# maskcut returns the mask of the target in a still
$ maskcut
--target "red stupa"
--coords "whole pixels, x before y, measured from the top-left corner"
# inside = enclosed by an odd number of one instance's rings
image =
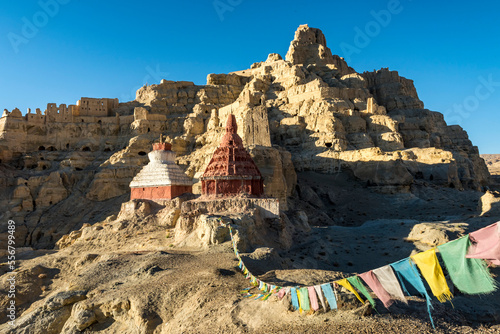
[[[201,179],[202,183],[202,195],[213,197],[227,197],[241,194],[245,194],[257,197],[261,197],[264,193],[262,176],[254,161],[244,147],[241,137],[237,133],[237,125],[234,115],[230,114],[227,121],[226,132],[221,141],[220,145],[215,151]]]

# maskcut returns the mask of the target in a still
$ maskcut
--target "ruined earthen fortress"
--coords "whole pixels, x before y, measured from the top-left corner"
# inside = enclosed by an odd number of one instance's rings
[[[206,85],[162,80],[161,84],[147,85],[138,90],[135,102],[118,103],[117,99],[82,98],[75,106],[48,104],[44,114],[38,109],[23,116],[19,110],[5,111],[0,121],[0,166],[3,176],[0,180],[0,200],[2,220],[13,219],[21,225],[17,232],[27,245],[50,247],[63,235],[87,222],[92,223],[118,210],[120,204],[130,196],[129,185],[132,179],[148,161],[147,155],[153,141],[163,133],[177,155],[177,165],[194,180],[193,193],[201,193],[201,178],[225,131],[225,122],[231,112],[235,115],[238,125],[238,134],[262,173],[265,194],[279,198],[282,210],[290,209],[287,199],[294,195],[298,172],[314,172],[326,174],[349,173],[368,186],[386,192],[407,191],[415,181],[459,189],[479,189],[487,184],[489,175],[485,164],[461,127],[457,125],[448,126],[441,113],[425,109],[417,94],[413,82],[386,68],[371,72],[358,73],[341,58],[332,54],[321,31],[304,25],[297,30],[285,59],[277,54],[270,54],[267,60],[253,64],[250,69],[226,74],[209,74]]]

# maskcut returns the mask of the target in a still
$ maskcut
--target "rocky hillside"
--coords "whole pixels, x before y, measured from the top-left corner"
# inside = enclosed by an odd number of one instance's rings
[[[122,104],[115,110],[116,118],[95,119],[95,123],[77,120],[67,123],[50,122],[32,125],[20,118],[2,117],[0,123],[0,197],[2,224],[12,218],[19,224],[16,232],[24,244],[39,247],[52,247],[62,235],[81,227],[83,223],[94,223],[117,211],[129,193],[129,182],[147,161],[146,153],[151,149],[151,143],[163,133],[171,143],[178,156],[178,164],[197,182],[223,132],[223,122],[231,111],[236,115],[241,136],[265,177],[265,194],[279,198],[283,210],[290,209],[289,202],[299,195],[296,191],[297,176],[306,171],[331,175],[350,174],[373,189],[385,192],[409,192],[415,185],[427,184],[458,189],[479,190],[489,182],[489,174],[485,164],[463,130],[458,125],[448,126],[440,113],[425,109],[411,80],[402,77],[395,71],[384,69],[372,72],[358,73],[341,58],[332,54],[321,31],[304,25],[299,27],[284,60],[279,54],[270,54],[267,60],[255,63],[249,69],[227,74],[209,74],[205,86],[197,86],[190,82],[175,82],[162,80],[161,84],[145,86],[138,90],[136,101]]]

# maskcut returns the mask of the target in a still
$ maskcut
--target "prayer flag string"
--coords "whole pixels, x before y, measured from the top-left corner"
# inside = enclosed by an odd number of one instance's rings
[[[406,302],[403,292],[410,296],[409,287],[426,299],[430,321],[434,328],[434,324],[431,314],[432,305],[430,297],[424,285],[420,275],[424,277],[433,294],[441,303],[453,298],[437,256],[436,251],[440,253],[441,257],[454,285],[461,291],[468,294],[484,294],[494,292],[499,285],[490,274],[486,261],[490,264],[500,264],[500,222],[496,223],[458,239],[377,269],[332,282],[311,286],[281,287],[261,281],[250,272],[243,262],[238,250],[232,227],[219,219],[220,225],[228,228],[235,256],[238,260],[238,267],[252,286],[241,290],[243,297],[258,300],[267,300],[272,294],[280,300],[289,295],[292,310],[311,312],[316,312],[320,310],[320,303],[324,311],[337,309],[337,292],[334,287],[336,283],[355,295],[361,303],[365,303],[359,294],[363,295],[375,309],[375,303],[370,293],[360,278],[361,277],[388,309],[394,300]],[[258,293],[252,293],[251,289],[258,289]]]

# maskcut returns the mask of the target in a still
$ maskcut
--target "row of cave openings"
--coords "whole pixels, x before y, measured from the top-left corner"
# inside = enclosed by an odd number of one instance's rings
[[[47,149],[44,145],[38,147],[38,151],[57,151],[57,149],[53,146],[48,146]],[[83,146],[81,149],[81,151],[91,151],[90,147],[88,146]],[[112,150],[108,147],[107,147],[102,151],[107,152],[111,151]],[[139,152],[139,155],[144,155],[147,153],[143,152]],[[66,144],[66,149],[69,150],[69,143]],[[144,153],[145,154],[140,154],[140,153]]]
[[[50,146],[46,147],[42,145],[38,147],[38,151],[58,151],[54,146]],[[90,147],[86,146],[83,146],[81,149],[81,151],[91,151]],[[66,149],[69,150],[69,143],[66,144]],[[104,151],[112,151],[108,148],[105,148]]]
[[[38,147],[38,151],[57,151],[57,149],[53,146],[48,146],[47,148],[43,145]],[[86,152],[91,151],[90,147],[86,146],[83,146],[80,150]],[[140,156],[146,156],[147,154],[147,152],[143,151],[139,151],[138,154]],[[108,147],[107,147],[102,151],[106,152],[110,152],[112,150]],[[66,144],[66,149],[69,149],[69,144],[70,143]]]

